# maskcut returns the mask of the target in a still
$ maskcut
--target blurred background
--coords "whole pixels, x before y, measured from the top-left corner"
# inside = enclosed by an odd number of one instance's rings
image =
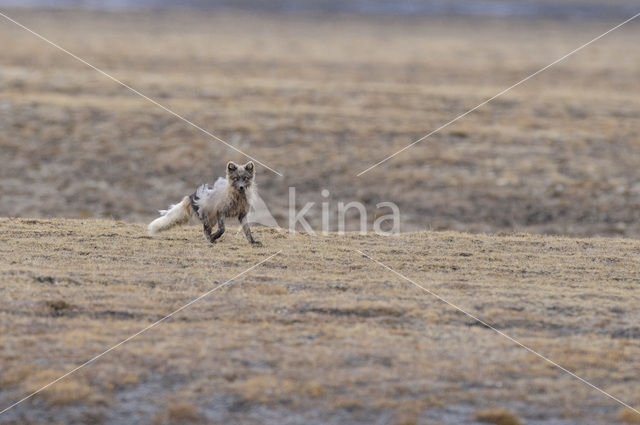
[[[637,3],[632,0],[534,0],[530,1],[518,0],[354,0],[350,1],[328,0],[168,0],[49,0],[1,0],[2,6],[28,7],[84,8],[108,10],[124,10],[136,8],[182,8],[213,9],[230,8],[241,10],[283,13],[317,12],[324,13],[350,13],[366,15],[465,15],[488,16],[518,16],[575,18],[586,17],[602,18],[609,17],[622,17],[637,13]]]
[[[640,236],[640,178],[638,149],[640,130],[640,20],[634,21],[360,177],[362,171],[640,11],[637,0],[548,0],[258,1],[31,1],[0,0],[2,12],[284,174],[283,178],[258,166],[259,191],[281,226],[287,226],[288,187],[296,187],[298,207],[316,201],[306,218],[317,229],[321,224],[321,190],[330,190],[331,227],[337,229],[337,202],[362,201],[368,208],[368,222],[389,211],[376,209],[377,202],[394,201],[402,213],[401,231],[449,229],[476,232],[528,232],[577,235]],[[215,181],[229,160],[246,162],[245,158],[5,19],[0,17],[0,216],[41,217],[103,217],[143,223],[202,183]],[[354,209],[346,229],[356,229],[360,220]]]

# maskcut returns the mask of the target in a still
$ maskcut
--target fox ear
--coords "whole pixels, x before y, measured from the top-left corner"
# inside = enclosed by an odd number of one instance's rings
[[[254,169],[254,163],[251,161],[248,162],[248,163],[244,165],[245,170],[246,170],[251,173],[253,173]]]
[[[230,161],[230,162],[227,163],[227,169],[229,172],[233,172],[233,171],[237,170],[237,164],[234,164],[236,163]]]

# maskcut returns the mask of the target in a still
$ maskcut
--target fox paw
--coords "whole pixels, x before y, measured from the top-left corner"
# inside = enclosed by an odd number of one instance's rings
[[[254,241],[250,243],[252,244],[250,245],[257,247],[262,247],[263,245],[261,241]]]

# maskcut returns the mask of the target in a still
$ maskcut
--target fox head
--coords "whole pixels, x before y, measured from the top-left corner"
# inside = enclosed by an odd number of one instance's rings
[[[227,167],[227,178],[230,184],[238,191],[243,192],[249,189],[253,184],[255,174],[253,162],[250,161],[242,166],[233,162],[228,162]]]

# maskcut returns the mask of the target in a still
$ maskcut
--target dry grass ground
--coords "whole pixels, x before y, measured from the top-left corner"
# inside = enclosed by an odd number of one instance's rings
[[[264,247],[251,247],[233,228],[215,246],[202,241],[199,227],[189,226],[149,239],[143,226],[104,220],[70,220],[0,219],[0,408],[6,406],[279,250],[281,254],[1,416],[1,424],[90,423],[147,423],[340,424],[344,423],[415,424],[478,424],[483,420],[501,424],[597,424],[634,423],[638,418],[613,401],[356,253],[357,248],[479,317],[612,394],[636,406],[640,405],[638,376],[640,352],[640,242],[626,239],[577,239],[519,234],[495,236],[440,232],[417,232],[389,238],[371,235],[291,236],[273,229],[255,229]]]
[[[0,158],[0,216],[74,217],[78,220],[0,218],[0,409],[8,405],[279,250],[280,255],[1,416],[0,424],[98,423],[387,424],[510,424],[557,425],[638,423],[637,415],[356,253],[357,248],[420,283],[632,405],[640,406],[640,310],[640,242],[628,239],[584,239],[507,233],[496,235],[427,231],[441,229],[489,232],[511,230],[578,235],[640,236],[640,184],[638,144],[640,128],[638,23],[632,23],[364,176],[355,174],[618,23],[601,20],[577,21],[522,19],[309,17],[179,11],[127,13],[11,10],[9,15],[284,173],[283,179],[259,167],[260,193],[283,225],[288,205],[288,187],[297,187],[298,203],[323,201],[319,191],[329,189],[332,208],[340,201],[363,201],[371,223],[377,202],[394,201],[401,207],[403,230],[419,230],[389,238],[370,235],[293,236],[266,227],[255,230],[264,247],[252,247],[233,229],[216,245],[204,243],[196,226],[175,230],[151,240],[139,224],[204,181],[213,182],[228,161],[245,159],[9,22],[0,22]],[[319,228],[319,205],[306,217]]]
[[[331,191],[331,202],[358,200],[366,203],[371,218],[379,201],[395,201],[403,213],[403,230],[450,229],[487,232],[509,230],[580,235],[640,235],[640,184],[638,144],[640,127],[640,51],[637,47],[640,26],[633,22],[364,176],[354,177],[360,171],[612,27],[618,22],[523,19],[310,17],[176,11],[123,13],[13,10],[9,15],[284,173],[283,179],[262,168],[258,169],[261,191],[277,219],[285,219],[289,185],[297,188],[299,202],[320,201],[323,187]],[[227,159],[245,159],[9,22],[0,22],[3,43],[0,73],[0,215],[42,217],[107,217],[140,222],[200,184],[221,174]],[[308,214],[312,225],[320,226],[320,207]]]

